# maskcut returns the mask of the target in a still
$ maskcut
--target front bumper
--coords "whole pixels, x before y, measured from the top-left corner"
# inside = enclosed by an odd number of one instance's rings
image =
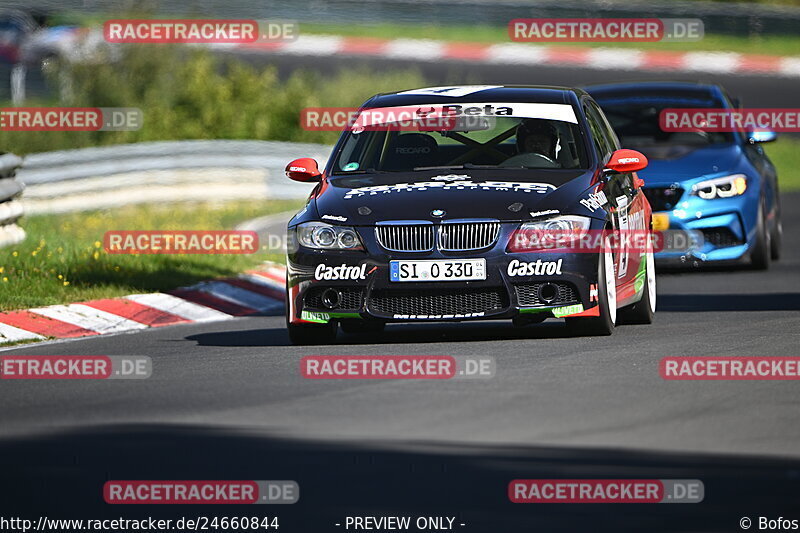
[[[468,252],[388,252],[377,244],[372,227],[356,228],[366,247],[366,251],[322,251],[302,248],[289,252],[287,259],[288,271],[289,317],[290,323],[319,322],[354,318],[378,320],[387,322],[509,319],[526,313],[544,313],[548,316],[596,316],[597,255],[585,253],[506,253],[506,244],[517,224],[503,224],[498,240],[491,249]],[[486,262],[486,280],[474,281],[393,282],[389,278],[389,261],[398,259],[407,260],[453,259],[484,258]],[[521,269],[508,267],[522,263],[557,263],[557,272],[550,275],[517,275]],[[338,305],[332,306],[329,298],[335,292],[338,296]],[[337,268],[340,275],[329,276],[322,273]]]
[[[736,264],[748,259],[757,222],[758,192],[748,190],[744,195],[727,199],[704,200],[686,192],[675,205],[674,210],[653,212],[654,221],[663,216],[668,220],[668,231],[672,235],[664,241],[668,243],[678,241],[689,245],[675,248],[669,246],[655,254],[656,263],[661,266],[700,266],[704,264]]]

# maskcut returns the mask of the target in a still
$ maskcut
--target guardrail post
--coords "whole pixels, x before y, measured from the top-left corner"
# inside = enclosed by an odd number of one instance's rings
[[[8,153],[0,155],[0,247],[8,246],[21,242],[26,237],[23,229],[16,224],[23,213],[21,198],[24,185],[15,179],[16,170],[22,165],[22,159],[14,154]]]
[[[12,68],[10,78],[10,84],[12,104],[15,106],[19,106],[24,103],[26,96],[26,79],[27,69],[25,65],[17,62]]]

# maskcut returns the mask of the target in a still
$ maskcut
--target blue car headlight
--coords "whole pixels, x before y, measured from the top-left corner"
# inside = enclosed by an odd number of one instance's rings
[[[314,249],[337,250],[362,250],[363,248],[359,237],[354,228],[346,226],[335,226],[321,222],[307,222],[297,226],[296,231],[298,242],[303,246]]]
[[[706,200],[722,198],[728,198],[744,194],[747,188],[747,177],[743,174],[735,174],[703,181],[696,184],[692,187],[692,194]]]

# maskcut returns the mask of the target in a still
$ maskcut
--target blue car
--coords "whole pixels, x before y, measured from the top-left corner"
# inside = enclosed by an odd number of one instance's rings
[[[638,150],[648,158],[650,164],[638,174],[645,182],[643,190],[653,208],[653,230],[683,230],[696,238],[693,245],[682,249],[670,248],[656,254],[656,262],[663,266],[696,267],[706,265],[748,264],[755,269],[767,269],[771,261],[780,258],[782,229],[776,170],[760,144],[775,140],[775,133],[762,131],[752,133],[691,131],[687,132],[664,132],[659,125],[659,113],[666,108],[700,108],[733,109],[739,106],[719,85],[684,82],[637,82],[596,85],[585,88],[601,107],[624,146]]]

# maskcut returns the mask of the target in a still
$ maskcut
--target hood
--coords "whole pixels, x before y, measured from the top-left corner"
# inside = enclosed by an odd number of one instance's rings
[[[647,168],[637,173],[644,180],[648,186],[666,186],[676,182],[722,172],[735,168],[742,155],[740,148],[734,144],[723,144],[719,145],[693,146],[670,145],[636,148],[647,157],[649,162]]]
[[[489,218],[504,221],[517,221],[531,218],[530,213],[543,210],[566,210],[578,202],[580,193],[588,188],[592,174],[586,171],[478,171],[472,169],[463,171],[426,173],[422,172],[362,175],[335,177],[324,186],[316,199],[316,209],[321,220],[350,225],[369,225],[388,220],[427,220],[434,221],[471,218]]]

